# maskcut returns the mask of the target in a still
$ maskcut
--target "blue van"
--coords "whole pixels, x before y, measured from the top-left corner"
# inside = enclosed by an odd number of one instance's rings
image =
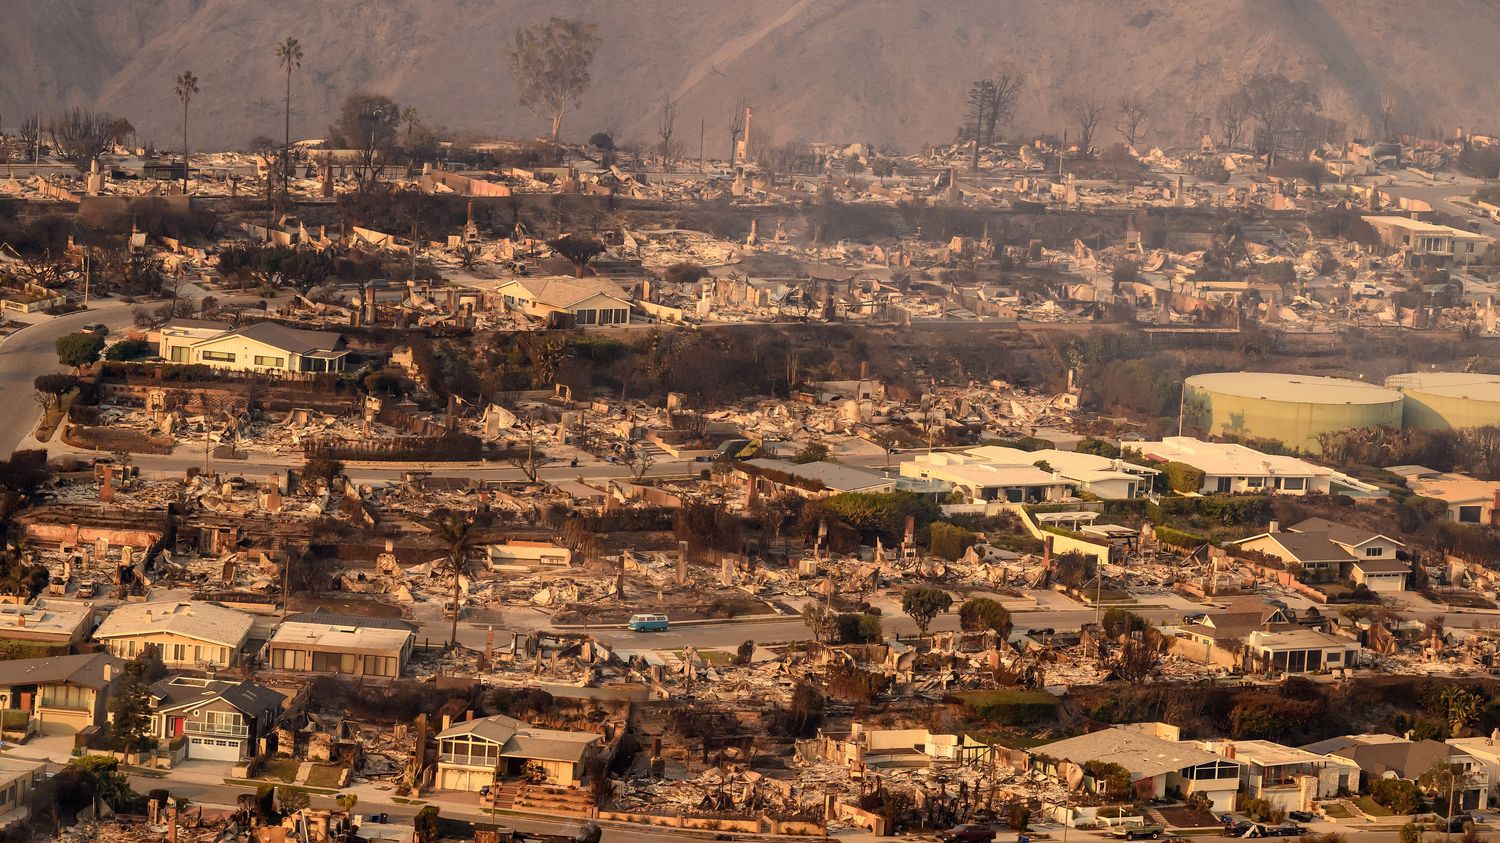
[[[655,631],[665,631],[669,629],[669,618],[663,614],[636,614],[631,617],[627,625],[630,630],[638,632]]]

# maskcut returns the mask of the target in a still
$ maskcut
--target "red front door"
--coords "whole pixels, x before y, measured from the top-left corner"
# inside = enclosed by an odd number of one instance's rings
[[[172,735],[175,736],[183,734],[185,718],[181,717],[172,717]]]

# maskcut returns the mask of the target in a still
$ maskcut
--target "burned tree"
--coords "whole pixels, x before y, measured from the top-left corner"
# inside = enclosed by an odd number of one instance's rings
[[[997,126],[1008,125],[1014,116],[1014,109],[1022,87],[1023,81],[1018,71],[1007,68],[998,71],[991,82],[991,93],[990,106],[985,118],[983,141],[987,147],[994,144]]]
[[[1116,129],[1130,147],[1135,147],[1139,140],[1144,139],[1149,121],[1149,102],[1137,95],[1131,95],[1121,100],[1118,105],[1119,117],[1116,123]]]
[[[674,127],[678,104],[669,96],[664,96],[660,105],[657,132],[661,139],[661,155],[664,167],[670,171],[671,153],[671,140],[674,133]]]
[[[1263,135],[1268,167],[1275,164],[1277,148],[1280,141],[1300,113],[1320,106],[1321,100],[1306,82],[1294,81],[1280,74],[1257,74],[1246,83],[1240,94],[1245,101],[1246,113],[1257,121]]]
[[[746,102],[741,99],[736,101],[730,120],[729,126],[730,148],[731,152],[729,162],[731,169],[736,164],[739,139],[745,131],[745,122]]]
[[[587,266],[592,260],[605,251],[604,245],[598,241],[588,238],[578,237],[570,234],[563,237],[548,241],[548,246],[574,266],[576,277],[582,277]]]
[[[979,80],[972,83],[968,96],[970,125],[969,130],[974,145],[971,163],[971,170],[978,171],[980,150],[983,144],[986,121],[994,94],[994,83],[987,80]]]
[[[90,166],[110,145],[112,118],[105,114],[79,108],[72,108],[52,120],[48,128],[52,144],[63,158],[81,172],[87,172]]]
[[[1086,155],[1090,151],[1097,128],[1105,110],[1105,106],[1103,102],[1092,98],[1072,101],[1068,109],[1078,128],[1078,144],[1080,152]]]
[[[1226,149],[1232,149],[1240,142],[1245,121],[1248,117],[1248,102],[1243,95],[1238,93],[1224,96],[1219,100],[1215,114],[1220,126],[1220,133]]]
[[[520,103],[540,116],[550,119],[550,141],[557,143],[563,118],[569,107],[577,107],[583,93],[591,83],[589,68],[600,41],[596,25],[554,17],[545,23],[515,31],[513,47],[508,52],[509,68],[516,87]]]

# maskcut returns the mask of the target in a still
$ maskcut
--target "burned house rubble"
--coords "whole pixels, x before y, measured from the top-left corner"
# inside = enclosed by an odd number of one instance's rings
[[[1480,131],[1372,135],[1322,115],[1306,90],[1284,125],[1246,111],[1233,132],[1195,115],[1186,134],[1119,121],[1117,144],[1092,119],[1059,134],[1013,129],[998,79],[975,83],[972,121],[951,141],[903,150],[867,142],[771,144],[780,133],[742,101],[734,106],[727,160],[672,144],[676,101],[663,101],[658,145],[601,131],[583,145],[558,137],[532,143],[436,129],[380,94],[360,94],[319,140],[292,134],[297,40],[282,45],[287,135],[243,152],[142,147],[122,125],[82,161],[61,129],[0,136],[0,384],[15,406],[0,426],[0,819],[39,840],[282,842],[591,840],[676,833],[755,839],[1001,833],[1091,839],[1216,831],[1236,836],[1393,830],[1390,817],[1487,810],[1500,782],[1500,574],[1500,345],[1499,140]],[[185,140],[196,79],[179,79]]]

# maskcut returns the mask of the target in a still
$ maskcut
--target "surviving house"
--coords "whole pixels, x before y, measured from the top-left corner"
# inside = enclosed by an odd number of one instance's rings
[[[0,661],[0,704],[7,730],[21,725],[11,719],[28,721],[28,726],[43,734],[74,734],[89,726],[101,726],[108,720],[108,698],[123,665],[121,660],[107,653],[91,653],[79,655]]]
[[[896,491],[897,479],[870,468],[823,461],[800,463],[771,458],[757,458],[737,463],[747,482],[756,484],[758,493],[788,492],[807,497],[821,497],[843,493],[867,493]]]
[[[1404,255],[1409,267],[1431,267],[1473,263],[1483,256],[1491,244],[1491,239],[1485,235],[1456,228],[1400,216],[1384,215],[1367,215],[1362,218],[1373,227],[1382,244],[1390,250]]]
[[[1215,812],[1232,810],[1241,779],[1242,762],[1203,749],[1195,743],[1181,741],[1179,728],[1163,723],[1140,723],[1112,727],[1036,747],[1032,752],[1034,766],[1038,757],[1048,759],[1038,767],[1042,773],[1064,782],[1069,775],[1060,762],[1067,762],[1081,768],[1092,762],[1111,762],[1128,770],[1134,798],[1144,801],[1167,797],[1168,793],[1179,793],[1184,797],[1203,793]]]
[[[1151,492],[1158,469],[1087,453],[1049,449],[1031,451],[990,445],[969,449],[964,453],[997,465],[1036,466],[1040,463],[1066,480],[1075,483],[1080,490],[1105,499],[1117,499],[1141,497]]]
[[[571,278],[560,277],[531,277],[507,279],[490,290],[490,297],[499,301],[506,309],[545,319],[556,313],[571,315],[577,325],[582,327],[629,324],[631,301],[629,296],[616,282],[600,277]]]
[[[31,791],[43,783],[47,775],[48,762],[14,757],[0,757],[0,828],[25,817],[17,812],[32,805]]]
[[[904,477],[943,483],[972,502],[1035,503],[1072,498],[1078,485],[1057,474],[1031,465],[999,465],[964,454],[935,452],[919,455],[901,464],[899,473]]]
[[[93,625],[94,609],[92,605],[38,599],[29,604],[0,604],[0,638],[57,645],[62,652],[67,646],[81,642]]]
[[[212,603],[195,601],[123,604],[110,613],[93,636],[111,652],[122,658],[132,658],[149,646],[155,646],[163,662],[170,667],[197,669],[230,667],[237,664],[253,623],[248,614]]]
[[[160,330],[159,355],[171,363],[200,364],[238,371],[299,373],[343,371],[347,352],[344,339],[336,332],[297,329],[270,322],[260,322],[229,330],[223,323],[198,320],[172,320]]]
[[[519,775],[529,767],[539,771],[548,785],[577,786],[582,782],[586,763],[596,750],[601,738],[600,734],[537,728],[508,716],[496,715],[455,723],[438,734],[439,750],[435,787],[441,790],[476,791],[508,776]]]
[[[1247,538],[1237,543],[1242,548],[1263,553],[1282,561],[1299,565],[1308,578],[1317,581],[1350,578],[1374,591],[1385,592],[1404,591],[1409,565],[1397,559],[1397,553],[1405,544],[1386,535],[1320,518],[1309,518],[1283,531],[1272,521],[1269,532]]]
[[[1397,466],[1389,470],[1405,479],[1406,485],[1418,496],[1443,501],[1447,506],[1447,519],[1456,523],[1471,525],[1500,526],[1500,482],[1479,480],[1460,473],[1439,472],[1419,466]]]
[[[338,674],[367,678],[397,679],[405,667],[415,646],[415,634],[411,626],[399,620],[337,615],[318,611],[291,617],[279,626],[269,643],[269,666],[275,670]]]
[[[1371,782],[1385,778],[1399,778],[1415,782],[1424,774],[1441,764],[1462,775],[1456,778],[1455,810],[1484,810],[1488,805],[1491,780],[1482,761],[1469,753],[1462,745],[1452,745],[1433,740],[1411,740],[1379,733],[1337,737],[1303,746],[1302,750],[1321,755],[1336,756],[1353,761],[1361,770],[1362,789],[1367,789]]]
[[[1203,494],[1226,493],[1273,493],[1297,495],[1329,492],[1335,474],[1330,469],[1290,456],[1268,454],[1234,443],[1207,442],[1190,437],[1172,436],[1157,442],[1141,442],[1136,446],[1147,459],[1163,462],[1175,462],[1192,466],[1203,473],[1200,488],[1179,491],[1196,491]]]
[[[152,685],[150,689],[154,713],[153,734],[167,743],[183,735],[186,739],[187,758],[226,761],[237,761],[261,753],[260,741],[273,732],[285,698],[282,694],[247,680],[233,681],[182,676],[171,676]]]
[[[1338,756],[1322,755],[1264,740],[1204,741],[1204,748],[1241,763],[1241,783],[1247,796],[1263,800],[1284,811],[1310,811],[1314,800],[1335,797],[1340,791],[1355,792],[1359,789],[1360,769],[1352,760]]]
[[[1361,648],[1358,641],[1310,629],[1253,630],[1245,638],[1246,651],[1252,663],[1260,665],[1262,669],[1290,673],[1301,673],[1354,667],[1357,655]]]

